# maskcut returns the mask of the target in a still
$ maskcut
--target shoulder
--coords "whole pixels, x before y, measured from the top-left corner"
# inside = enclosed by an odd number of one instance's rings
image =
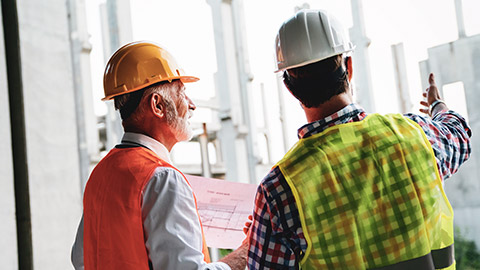
[[[162,179],[176,182],[181,180],[185,183],[184,178],[182,174],[178,171],[172,167],[168,166],[157,166],[152,175],[152,179]]]
[[[278,193],[282,190],[282,182],[286,180],[285,179],[278,166],[274,166],[268,174],[264,177],[259,186],[259,190],[260,189],[269,194],[274,195]]]
[[[262,200],[266,207],[267,206],[272,214],[274,214],[281,208],[287,204],[293,198],[291,189],[286,181],[284,176],[278,166],[275,166],[264,178],[259,185],[257,192],[257,207]]]
[[[150,179],[143,189],[144,193],[165,193],[167,192],[181,194],[185,196],[191,197],[193,192],[191,188],[188,183],[180,172],[175,169],[171,167],[167,167],[159,166],[154,171]]]
[[[416,114],[411,113],[407,113],[403,115],[403,116],[411,120],[412,120],[417,123],[421,126],[432,122],[431,118],[424,116],[423,116]]]
[[[193,191],[181,173],[170,167],[157,167],[149,181],[142,191],[142,209],[143,215],[147,215],[153,211],[157,216],[160,213],[165,216],[174,213],[182,213],[183,216],[195,216],[196,203]],[[154,211],[153,209],[158,209]]]

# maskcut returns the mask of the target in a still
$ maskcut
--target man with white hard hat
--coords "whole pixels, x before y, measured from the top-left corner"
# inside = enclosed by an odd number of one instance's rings
[[[470,129],[463,117],[448,108],[440,98],[432,73],[429,78],[430,85],[421,104],[426,107],[419,110],[429,116],[410,114],[367,114],[352,98],[352,58],[349,54],[355,49],[341,23],[328,13],[320,10],[301,10],[280,27],[275,41],[277,66],[277,72],[283,72],[285,87],[300,101],[308,122],[298,130],[299,140],[261,182],[256,195],[254,217],[249,241],[248,266],[252,269],[455,269],[453,249],[453,212],[443,189],[443,181],[452,175],[470,156]]]
[[[120,113],[125,133],[121,142],[100,161],[93,171],[86,185],[84,196],[84,206],[83,215],[72,251],[72,261],[75,269],[110,269],[114,270],[127,269],[150,269],[215,270],[244,269],[246,264],[246,243],[218,262],[211,263],[196,205],[195,196],[186,178],[170,161],[169,152],[177,142],[191,140],[192,130],[188,121],[196,107],[190,98],[186,95],[184,83],[195,82],[198,78],[185,74],[168,51],[156,44],[149,42],[133,42],[122,47],[113,54],[107,64],[104,76],[105,100],[114,99],[115,107]]]

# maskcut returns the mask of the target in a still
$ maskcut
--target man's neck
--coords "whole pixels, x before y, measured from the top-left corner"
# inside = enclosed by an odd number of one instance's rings
[[[324,103],[316,107],[309,108],[303,107],[308,123],[311,123],[327,117],[342,109],[353,102],[351,95],[346,93],[342,93],[333,97]]]
[[[124,131],[126,132],[130,132],[142,134],[150,137],[156,140],[162,144],[167,148],[168,152],[170,152],[173,147],[177,142],[173,139],[176,137],[169,133],[171,129],[167,126],[160,128],[154,127],[156,128],[141,128],[133,126],[124,126]]]

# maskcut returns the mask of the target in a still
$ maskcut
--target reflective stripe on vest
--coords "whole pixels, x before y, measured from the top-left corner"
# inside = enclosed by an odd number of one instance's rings
[[[427,270],[430,269],[455,269],[454,248],[453,244],[449,246],[439,250],[434,250],[430,253],[421,257],[401,262],[395,264],[382,267],[378,268],[370,269],[368,270],[394,270],[417,269]]]
[[[141,208],[142,200],[142,191],[157,167],[166,167],[175,168],[161,159],[151,151],[142,147],[133,147],[131,148],[116,148],[111,150],[94,169],[85,189],[84,200],[84,259],[85,269],[142,269],[146,270],[150,269],[147,251],[145,247]],[[204,237],[202,251],[206,263],[211,262]]]
[[[433,150],[421,127],[413,121],[398,114],[383,116],[374,114],[368,116],[362,121],[333,126],[320,133],[299,141],[277,165],[282,172],[294,195],[298,208],[303,231],[308,244],[307,249],[301,262],[302,269],[381,269],[401,263],[424,263],[422,257],[431,258],[436,268],[455,269],[455,264],[450,260],[437,262],[437,250],[454,250],[447,248],[453,244],[453,211],[444,193]]]

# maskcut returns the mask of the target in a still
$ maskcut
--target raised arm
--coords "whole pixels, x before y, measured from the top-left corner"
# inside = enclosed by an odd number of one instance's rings
[[[416,114],[406,114],[405,116],[409,117],[420,125],[424,131],[434,151],[438,168],[443,180],[448,178],[457,171],[460,166],[470,157],[471,151],[470,139],[471,135],[471,130],[466,121],[460,114],[449,109],[447,105],[441,98],[436,85],[433,73],[429,77],[429,86],[424,94],[426,101],[419,101],[423,107],[419,111],[430,116],[430,117],[421,116]]]

